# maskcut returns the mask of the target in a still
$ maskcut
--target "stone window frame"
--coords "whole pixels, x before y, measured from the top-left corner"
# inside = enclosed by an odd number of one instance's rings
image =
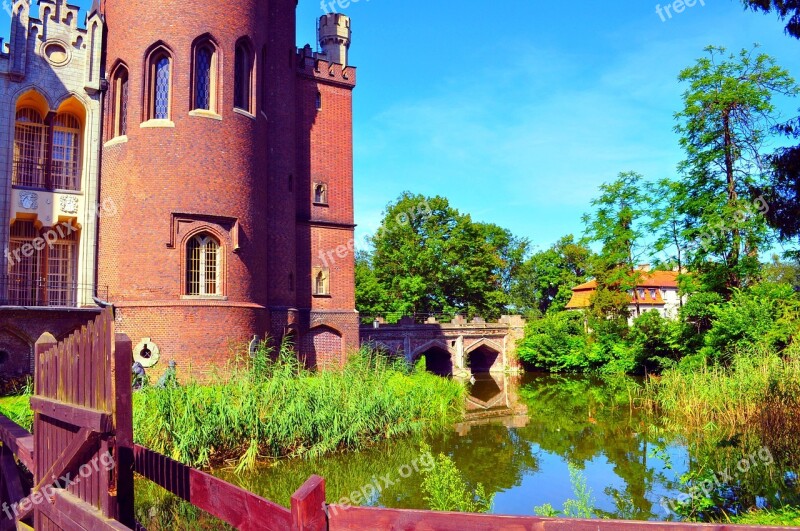
[[[318,181],[313,183],[312,188],[312,201],[314,205],[319,206],[329,206],[329,187],[327,183],[322,181]]]
[[[160,123],[171,125],[174,91],[175,67],[174,55],[171,49],[164,43],[160,41],[151,46],[145,56],[144,69],[144,78],[143,119],[142,127],[151,127]],[[156,117],[156,72],[157,64],[164,58],[168,59],[169,74],[166,117]]]
[[[330,269],[322,267],[314,267],[312,270],[311,280],[312,288],[312,296],[320,298],[327,298],[331,297],[330,274]]]
[[[125,63],[121,62],[112,70],[110,91],[111,103],[111,138],[118,138],[126,136],[129,119],[130,87],[130,75],[128,67]]]

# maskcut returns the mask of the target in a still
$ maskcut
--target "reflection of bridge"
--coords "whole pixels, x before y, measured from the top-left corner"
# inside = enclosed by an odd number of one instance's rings
[[[457,315],[450,323],[440,323],[433,317],[422,323],[418,323],[412,318],[403,318],[396,324],[387,324],[379,318],[374,324],[361,327],[362,343],[369,343],[386,349],[392,353],[404,355],[409,362],[415,362],[424,356],[428,370],[443,375],[468,376],[472,374],[515,372],[520,368],[516,355],[516,343],[524,334],[525,320],[520,316],[504,316],[496,323],[488,323],[478,317],[469,322]]]
[[[469,395],[466,400],[466,413],[462,422],[456,424],[455,429],[459,435],[464,436],[475,426],[489,424],[501,424],[509,428],[518,428],[526,426],[529,420],[527,406],[519,401],[518,391],[519,387],[519,376],[504,374],[481,374],[476,376],[469,390]]]

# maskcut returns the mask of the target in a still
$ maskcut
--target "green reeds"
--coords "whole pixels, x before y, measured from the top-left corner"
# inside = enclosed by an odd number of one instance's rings
[[[796,409],[800,403],[800,359],[797,352],[788,352],[781,356],[763,349],[738,353],[729,367],[711,366],[690,370],[672,369],[646,382],[645,391],[646,402],[652,409],[658,409],[674,427],[685,433],[714,432],[730,435],[756,429],[768,439],[774,437],[796,439],[797,429],[800,423]]]
[[[269,350],[263,349],[223,383],[215,384],[190,383],[166,388],[145,388],[134,396],[134,432],[136,442],[193,466],[205,466],[226,460],[233,461],[239,470],[252,468],[261,458],[312,457],[336,451],[358,449],[388,438],[445,429],[459,418],[463,411],[464,388],[462,384],[406,367],[405,363],[366,349],[354,355],[342,370],[312,373],[303,369],[291,349],[283,348],[274,357]]]

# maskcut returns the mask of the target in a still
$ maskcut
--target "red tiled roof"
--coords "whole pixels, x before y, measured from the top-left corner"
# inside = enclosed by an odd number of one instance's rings
[[[679,273],[672,271],[652,271],[644,273],[632,297],[632,304],[636,304],[640,290],[644,292],[638,302],[641,305],[651,305],[655,306],[665,304],[661,292],[656,288],[666,288],[677,289],[678,285],[677,280]],[[573,296],[565,308],[570,309],[580,309],[589,307],[592,296],[597,289],[598,285],[596,280],[592,280],[573,288]],[[656,289],[655,297],[651,297],[650,289]]]

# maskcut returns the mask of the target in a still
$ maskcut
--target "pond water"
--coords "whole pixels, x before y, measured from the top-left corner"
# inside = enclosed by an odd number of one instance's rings
[[[466,418],[448,433],[426,439],[434,453],[448,453],[470,486],[480,483],[494,496],[493,514],[534,515],[534,508],[548,503],[560,511],[565,501],[575,498],[575,480],[585,483],[591,493],[595,516],[644,520],[678,520],[668,502],[691,494],[692,481],[680,480],[685,475],[697,484],[705,480],[712,497],[729,511],[743,510],[757,504],[772,504],[798,495],[789,466],[750,437],[704,438],[704,442],[691,444],[664,427],[660,419],[641,410],[639,397],[640,382],[630,378],[608,382],[594,377],[527,374],[518,377],[482,375],[470,387]],[[288,507],[291,494],[313,473],[325,477],[328,501],[398,508],[428,508],[420,489],[426,462],[419,440],[395,440],[366,451],[346,453],[319,459],[282,462],[239,477],[228,470],[216,470],[214,474]],[[703,494],[693,497],[699,505]]]

